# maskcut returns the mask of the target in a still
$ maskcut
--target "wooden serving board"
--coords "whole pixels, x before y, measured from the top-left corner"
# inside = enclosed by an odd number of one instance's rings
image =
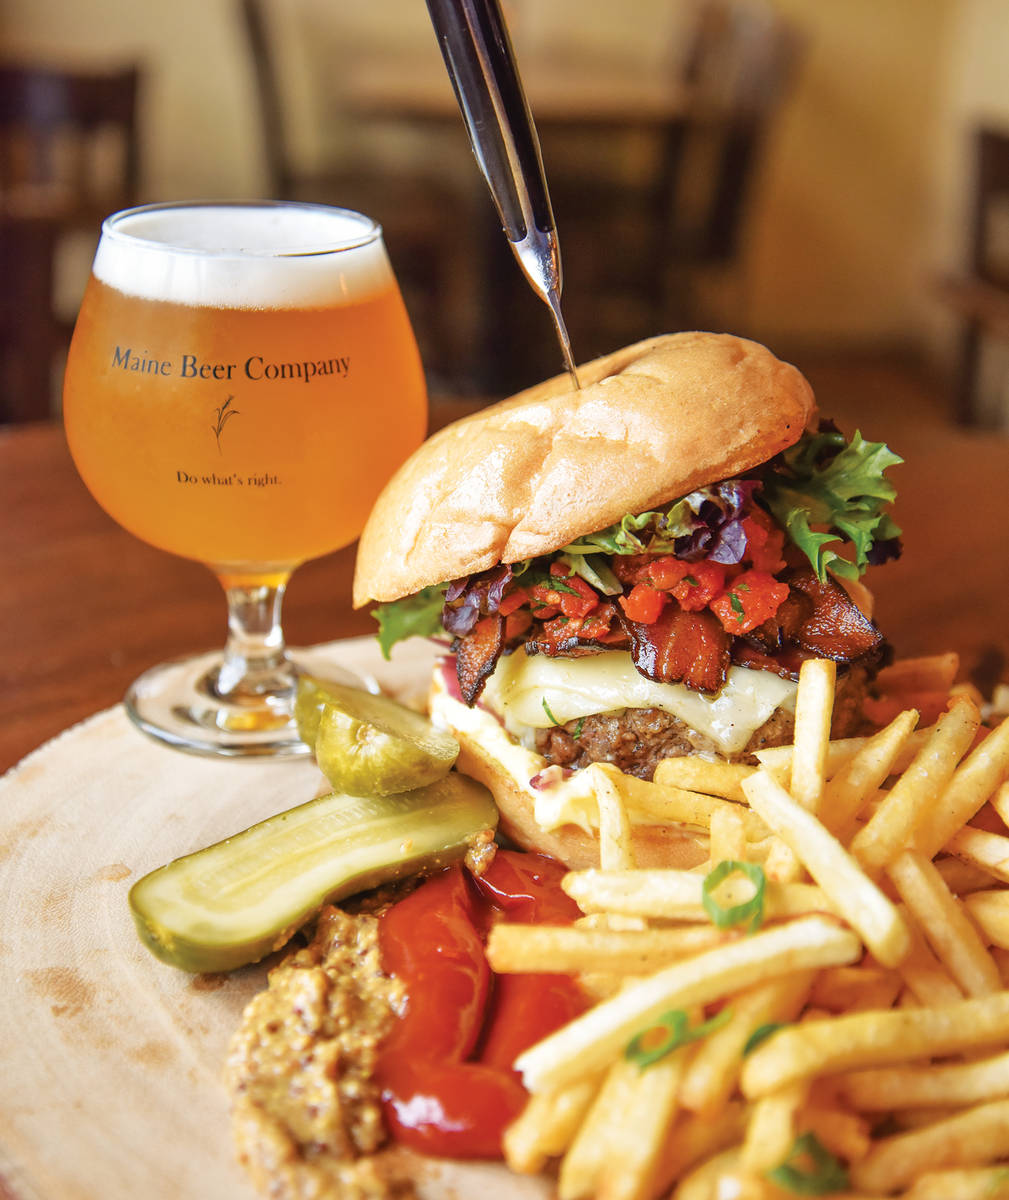
[[[43,745],[0,781],[0,1200],[254,1200],[255,1194],[233,1158],[228,1107],[221,1077],[227,1046],[246,1002],[265,984],[265,966],[250,967],[226,976],[192,976],[158,962],[138,941],[126,899],[131,884],[155,867],[313,797],[323,780],[311,761],[213,760],[182,754],[144,737],[117,705]],[[430,672],[434,651],[425,642],[398,648],[391,664],[383,662],[373,639],[361,638],[325,647],[326,658],[398,692],[420,691]],[[480,1194],[486,1198],[544,1197],[551,1191],[543,1182],[512,1177],[502,1166],[424,1165],[420,1188],[431,1200]]]

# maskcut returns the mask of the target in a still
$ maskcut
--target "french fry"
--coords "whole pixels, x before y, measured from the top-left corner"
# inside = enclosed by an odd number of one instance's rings
[[[903,982],[899,972],[876,966],[862,964],[858,966],[829,968],[819,972],[810,996],[810,1002],[832,1012],[853,1012],[871,1009],[886,1009],[891,1007],[898,997]]]
[[[964,998],[964,993],[930,949],[919,926],[913,920],[908,922],[912,937],[911,950],[898,967],[899,972],[916,1003],[925,1006],[938,1006],[955,1003]]]
[[[832,740],[828,745],[825,766],[826,777],[829,781],[871,739],[865,735],[847,738]],[[790,772],[794,748],[792,744],[755,750],[754,755],[762,767],[775,773]],[[932,726],[926,726],[911,733],[892,764],[892,773],[903,772],[926,743],[932,732]]]
[[[991,803],[992,807],[1007,827],[1009,827],[1009,781],[1000,785],[991,798]]]
[[[819,814],[826,827],[843,843],[847,843],[855,831],[855,820],[865,803],[875,795],[893,769],[893,765],[902,748],[913,731],[918,719],[917,710],[909,709],[898,715],[890,724],[865,741],[864,745],[839,769],[826,785]]]
[[[827,752],[830,735],[836,676],[836,663],[826,659],[808,659],[801,664],[796,700],[795,722],[789,791],[794,799],[810,812],[817,813],[824,787]]]
[[[521,1174],[539,1174],[549,1160],[565,1153],[600,1088],[601,1077],[597,1075],[578,1080],[554,1092],[546,1092],[531,1096],[521,1114],[505,1130],[502,1141],[505,1160],[512,1171]]]
[[[990,943],[1004,950],[1009,950],[1009,889],[994,889],[996,890],[974,892],[965,897],[963,903],[968,913]]]
[[[745,1129],[744,1107],[739,1100],[731,1100],[719,1112],[718,1120],[709,1120],[693,1114],[679,1115],[664,1148],[655,1181],[656,1194],[665,1195],[674,1182],[682,1177],[696,1164],[740,1142]]]
[[[595,768],[613,778],[619,776],[618,786],[621,790],[624,802],[632,818],[644,822],[661,824],[680,823],[704,829],[709,828],[713,811],[729,806],[742,808],[747,829],[747,837],[753,841],[767,836],[767,829],[756,816],[732,801],[678,787],[668,786],[621,773],[611,764],[593,764]]]
[[[951,856],[944,856],[935,860],[936,867],[950,891],[962,897],[971,892],[990,889],[995,885],[996,881],[992,875],[976,864],[967,862]]]
[[[949,690],[950,696],[957,696],[961,695],[966,696],[971,699],[980,710],[985,706],[985,697],[978,687],[970,681],[964,681],[953,686]]]
[[[660,1167],[662,1151],[676,1112],[678,1089],[692,1046],[684,1046],[641,1072],[627,1104],[619,1115],[609,1137],[610,1150],[599,1174],[595,1200],[649,1200],[654,1194],[655,1179]]]
[[[796,1080],[759,1099],[753,1106],[747,1127],[740,1158],[740,1166],[745,1173],[763,1174],[777,1166],[788,1158],[797,1134],[800,1110],[806,1101],[809,1085],[808,1080]]]
[[[738,1167],[740,1149],[736,1146],[730,1146],[694,1166],[682,1179],[674,1191],[672,1200],[715,1200],[721,1190],[719,1186],[719,1181],[734,1174]],[[745,1196],[737,1185],[729,1192],[739,1200],[752,1200],[754,1198]]]
[[[724,762],[713,762],[695,755],[683,755],[674,758],[664,759],[657,764],[653,777],[654,783],[723,798],[741,804],[745,802],[741,787],[741,781],[755,770],[754,766]]]
[[[593,912],[584,914],[572,923],[573,927],[590,930],[639,931],[649,927],[646,919],[641,917],[605,912]]]
[[[941,876],[929,859],[916,851],[904,851],[889,865],[888,874],[910,913],[918,923],[937,956],[966,994],[970,996],[984,996],[1001,990],[1001,981],[998,969],[960,903],[947,888]]]
[[[802,865],[788,844],[779,836],[775,835],[770,838],[768,853],[764,865],[767,879],[780,884],[789,884],[801,882],[803,875]],[[781,780],[771,772],[763,772],[782,786]]]
[[[571,1141],[560,1165],[557,1193],[560,1200],[579,1200],[593,1195],[608,1152],[613,1143],[613,1134],[620,1115],[629,1103],[639,1072],[634,1064],[621,1057],[612,1062],[579,1129]]]
[[[638,869],[629,871],[607,872],[591,869],[568,873],[562,880],[563,890],[577,902],[584,912],[607,912],[683,921],[705,921],[709,919],[703,905],[703,876],[692,872],[672,869]],[[778,884],[768,880],[765,890],[764,919],[768,920],[830,910],[830,906],[823,890],[810,884]],[[729,878],[719,890],[719,895],[727,905],[745,902],[753,892],[749,881]]]
[[[756,986],[729,999],[730,1018],[726,1024],[712,1033],[697,1046],[680,1087],[680,1102],[686,1108],[712,1119],[722,1112],[738,1082],[747,1043],[757,1030],[767,1026],[794,1021],[807,998],[814,978],[814,972],[800,971]]]
[[[515,1064],[530,1092],[556,1087],[603,1066],[623,1050],[632,1037],[656,1023],[668,1010],[706,1004],[766,979],[806,968],[854,962],[862,952],[858,939],[826,918],[810,915],[727,944],[672,965],[647,978],[631,983],[615,996],[605,1000],[521,1054]]]
[[[904,1200],[960,1200],[1009,1200],[1009,1168],[1004,1165],[991,1167],[953,1169],[927,1172],[918,1178],[904,1196]]]
[[[891,695],[875,696],[867,696],[863,702],[862,708],[863,716],[877,726],[882,726],[893,720],[901,711],[912,707],[919,712],[921,721],[926,725],[932,725],[938,721],[949,706],[952,693],[945,689],[940,690],[921,690],[898,692]]]
[[[952,777],[957,764],[968,748],[980,723],[980,714],[969,700],[960,697],[941,718],[928,741],[900,777],[869,821],[852,839],[850,850],[866,870],[874,874],[879,872],[909,843],[915,831]]]
[[[959,668],[959,656],[955,651],[941,654],[898,660],[879,672],[875,681],[877,689],[884,694],[912,691],[947,691],[952,687]]]
[[[1009,993],[1002,992],[936,1008],[895,1009],[884,1012],[860,1013],[807,1022],[780,1030],[753,1051],[742,1067],[741,1086],[745,1096],[754,1100],[793,1080],[877,1065],[888,1065],[914,1059],[985,1048],[1009,1039]]]
[[[803,808],[769,775],[759,772],[744,782],[743,786],[752,807],[787,843],[828,897],[832,908],[856,929],[876,958],[886,966],[895,966],[910,950],[910,934],[904,921],[895,907],[863,872],[851,856],[814,816]]]
[[[850,1105],[861,1111],[876,1112],[919,1106],[927,1107],[968,1106],[996,1098],[1009,1097],[1009,1051],[991,1057],[961,1064],[895,1067],[854,1072],[839,1078],[837,1085],[840,1092]]]
[[[835,1105],[828,1105],[815,1102],[810,1103],[803,1114],[802,1124],[813,1133],[822,1146],[837,1157],[850,1162],[864,1158],[869,1151],[872,1143],[870,1123],[857,1114],[845,1110]]]
[[[959,829],[973,817],[1002,782],[1009,768],[1009,718],[1004,720],[978,744],[959,767],[925,822],[914,834],[915,847],[932,859]]]
[[[709,871],[722,861],[742,861],[747,859],[747,846],[742,811],[736,812],[726,809],[713,812],[709,833]]]
[[[693,927],[632,930],[587,929],[569,926],[542,926],[500,922],[491,927],[486,948],[488,960],[493,970],[499,973],[577,973],[585,971],[613,972],[625,975],[642,975],[731,940],[736,934],[707,925]]]
[[[985,1165],[1009,1154],[1009,1100],[1002,1099],[975,1106],[945,1120],[932,1123],[925,1128],[880,1139],[866,1157],[852,1166],[851,1175],[856,1187],[888,1193],[906,1186],[921,1172],[941,1168]]]
[[[968,825],[958,830],[945,844],[945,850],[966,862],[979,867],[996,878],[1009,883],[1009,838],[996,834],[973,828]]]
[[[631,826],[621,789],[611,775],[601,769],[597,763],[584,769],[594,773],[593,786],[598,807],[599,823],[600,865],[602,869],[618,870],[632,868],[636,865],[632,843]]]

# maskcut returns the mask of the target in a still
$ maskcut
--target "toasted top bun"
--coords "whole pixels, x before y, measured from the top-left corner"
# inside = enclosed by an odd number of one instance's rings
[[[757,343],[729,335],[688,332],[650,338],[579,367],[581,390],[571,390],[568,376],[560,375],[453,424],[428,439],[394,476],[379,497],[360,540],[353,593],[354,605],[398,599],[430,585],[555,551],[581,535],[607,527],[627,513],[645,511],[701,486],[751,469],[797,441],[815,410],[812,390],[800,372]]]

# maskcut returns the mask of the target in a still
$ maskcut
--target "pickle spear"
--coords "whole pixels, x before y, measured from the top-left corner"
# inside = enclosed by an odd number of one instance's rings
[[[430,785],[388,797],[359,797],[338,793],[328,794],[269,818],[225,840],[167,864],[140,879],[130,891],[129,902],[140,938],[159,959],[193,973],[227,971],[256,961],[282,946],[323,904],[424,869],[434,869],[462,857],[472,836],[496,826],[498,812],[488,789],[468,778],[454,773]]]
[[[388,795],[426,784],[444,776],[452,767],[460,750],[456,738],[438,729],[424,716],[390,698],[304,676],[300,680],[295,712],[300,735],[314,750],[318,766],[334,789],[373,795]]]

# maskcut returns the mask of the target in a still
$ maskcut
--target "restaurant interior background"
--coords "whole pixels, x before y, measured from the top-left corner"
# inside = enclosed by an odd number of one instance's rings
[[[961,376],[965,304],[979,297],[948,282],[965,271],[970,257],[977,129],[1009,124],[1009,88],[1005,75],[1009,10],[998,0],[775,0],[768,8],[788,35],[780,75],[760,85],[768,99],[753,145],[752,169],[734,189],[742,201],[725,246],[704,261],[689,233],[671,233],[652,186],[670,124],[649,110],[648,87],[674,90],[698,73],[697,0],[507,0],[506,9],[543,143],[565,265],[565,302],[579,359],[670,327],[728,328],[765,341],[832,387],[832,366],[877,364],[883,375],[851,376],[871,411],[896,393],[904,416],[919,404],[942,420],[965,415]],[[519,278],[466,142],[422,0],[261,0],[188,0],[140,5],[124,0],[1,0],[2,59],[95,69],[135,64],[140,72],[137,102],[138,200],[290,194],[366,207],[381,220],[421,341],[433,391],[501,395],[561,368],[546,312]],[[54,262],[56,305],[64,328],[72,319],[94,243],[94,228],[57,238]],[[982,378],[970,391],[977,421],[1009,428],[1009,395],[997,337],[983,337]],[[248,15],[258,12],[275,56],[260,70],[276,71],[286,146],[270,143],[264,79],[252,53]],[[703,144],[675,165],[677,206],[702,205],[698,184],[715,176]],[[1005,312],[987,288],[984,330],[1009,329]],[[552,118],[551,89],[571,79],[576,99]],[[623,115],[613,118],[606,97],[630,88]],[[5,226],[15,217],[13,201],[4,201]],[[710,67],[718,88],[724,69]]]

